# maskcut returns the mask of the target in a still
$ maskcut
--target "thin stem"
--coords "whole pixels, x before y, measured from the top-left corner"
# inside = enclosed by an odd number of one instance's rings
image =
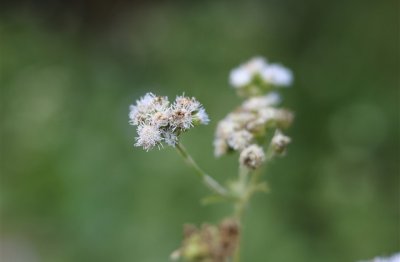
[[[254,172],[248,181],[249,172],[246,168],[239,166],[239,181],[241,185],[242,195],[238,200],[235,205],[235,211],[234,215],[240,225],[245,208],[246,207],[255,191],[254,188],[258,183],[262,173],[262,169],[259,169]],[[238,244],[233,257],[233,262],[240,262],[240,251],[241,247],[239,238]],[[266,157],[266,164],[272,160],[274,156],[274,154],[271,144],[267,150]]]
[[[184,159],[187,164],[193,168],[196,172],[196,173],[207,187],[217,195],[226,196],[228,195],[227,190],[221,185],[213,178],[207,174],[204,170],[202,170],[199,166],[194,160],[181,143],[177,143],[176,147],[175,147],[179,153]]]

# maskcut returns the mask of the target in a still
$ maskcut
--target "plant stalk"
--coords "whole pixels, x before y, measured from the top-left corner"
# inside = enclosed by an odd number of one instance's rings
[[[226,189],[221,185],[213,178],[207,174],[204,170],[202,170],[199,166],[194,160],[181,143],[177,143],[175,147],[180,155],[184,158],[185,162],[195,170],[197,175],[198,175],[204,184],[214,193],[221,196],[228,196],[228,193]]]

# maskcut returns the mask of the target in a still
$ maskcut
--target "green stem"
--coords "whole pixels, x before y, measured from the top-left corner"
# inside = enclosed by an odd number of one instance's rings
[[[194,160],[181,143],[178,143],[175,148],[176,148],[180,155],[184,158],[185,162],[195,170],[197,175],[198,175],[204,184],[212,191],[216,194],[222,196],[227,196],[228,194],[226,189],[222,186],[213,178],[204,172]]]
[[[239,175],[239,179],[241,191],[241,196],[238,200],[235,205],[235,211],[234,215],[240,225],[243,215],[244,211],[247,205],[255,191],[254,188],[258,184],[261,174],[263,173],[261,169],[256,170],[248,182],[249,171],[244,167],[240,167]],[[240,238],[239,238],[237,247],[234,254],[233,259],[234,262],[240,262],[240,249],[241,247],[240,242]],[[274,154],[271,146],[270,145],[266,153],[266,164],[274,158]]]

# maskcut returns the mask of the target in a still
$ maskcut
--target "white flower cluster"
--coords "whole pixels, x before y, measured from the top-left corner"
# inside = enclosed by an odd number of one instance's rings
[[[279,64],[272,63],[270,64],[262,57],[254,57],[247,62],[232,70],[229,77],[230,83],[234,88],[241,89],[248,89],[248,93],[252,94],[256,93],[254,85],[258,88],[263,88],[268,90],[271,86],[280,87],[286,87],[291,85],[293,80],[293,75],[291,70]]]
[[[290,138],[283,135],[279,129],[287,128],[292,123],[293,115],[291,111],[277,107],[281,100],[280,95],[274,92],[270,92],[272,87],[289,86],[293,80],[292,72],[288,69],[278,64],[269,64],[263,57],[255,57],[231,71],[230,78],[230,84],[237,89],[239,94],[248,97],[237,109],[230,113],[223,119],[218,124],[215,136],[214,145],[214,153],[218,157],[232,151],[240,151],[240,156],[239,161],[241,165],[251,169],[257,169],[266,159],[266,155],[262,147],[258,144],[264,140],[269,129],[278,129],[271,141],[270,147],[274,154],[279,155],[283,154],[287,146],[290,142]]]
[[[214,151],[216,156],[221,156],[230,151],[241,151],[252,144],[256,142],[257,138],[265,136],[266,128],[284,128],[290,125],[293,119],[293,114],[287,110],[274,107],[279,103],[281,97],[276,93],[271,93],[264,96],[250,98],[244,101],[242,105],[234,111],[230,113],[222,120],[218,124],[215,136],[214,145]]]
[[[172,104],[169,102],[168,97],[157,96],[151,93],[147,93],[146,95],[138,100],[135,105],[130,105],[129,122],[131,125],[138,126],[137,131],[138,136],[136,140],[135,146],[143,147],[147,151],[156,146],[161,147],[163,142],[174,147],[178,141],[178,138],[180,134],[197,125],[204,124],[208,124],[209,118],[201,104],[193,97],[178,96]]]

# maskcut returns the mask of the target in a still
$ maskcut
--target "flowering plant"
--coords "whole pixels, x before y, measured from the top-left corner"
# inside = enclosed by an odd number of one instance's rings
[[[135,105],[130,106],[129,123],[137,127],[137,134],[135,146],[142,147],[147,151],[155,147],[161,148],[165,144],[176,148],[178,152],[190,166],[192,166],[202,181],[214,193],[210,199],[233,203],[233,215],[225,219],[218,225],[210,225],[204,224],[200,229],[190,224],[184,227],[184,239],[181,247],[172,253],[171,258],[175,260],[180,259],[191,262],[224,262],[233,260],[237,262],[240,260],[240,236],[241,220],[245,209],[254,193],[268,190],[267,184],[261,181],[262,168],[276,156],[283,156],[291,139],[283,134],[283,130],[289,127],[293,120],[293,113],[287,109],[277,108],[282,99],[276,90],[281,87],[286,87],[291,85],[293,78],[291,71],[279,64],[270,64],[262,57],[256,57],[232,70],[230,74],[230,83],[236,90],[239,96],[246,98],[242,104],[218,123],[214,141],[214,150],[216,158],[235,152],[239,152],[239,174],[236,180],[226,185],[222,185],[211,176],[204,172],[183,146],[180,141],[180,135],[197,126],[209,124],[209,118],[203,106],[194,97],[178,96],[172,104],[167,98],[148,93],[137,101]]]

